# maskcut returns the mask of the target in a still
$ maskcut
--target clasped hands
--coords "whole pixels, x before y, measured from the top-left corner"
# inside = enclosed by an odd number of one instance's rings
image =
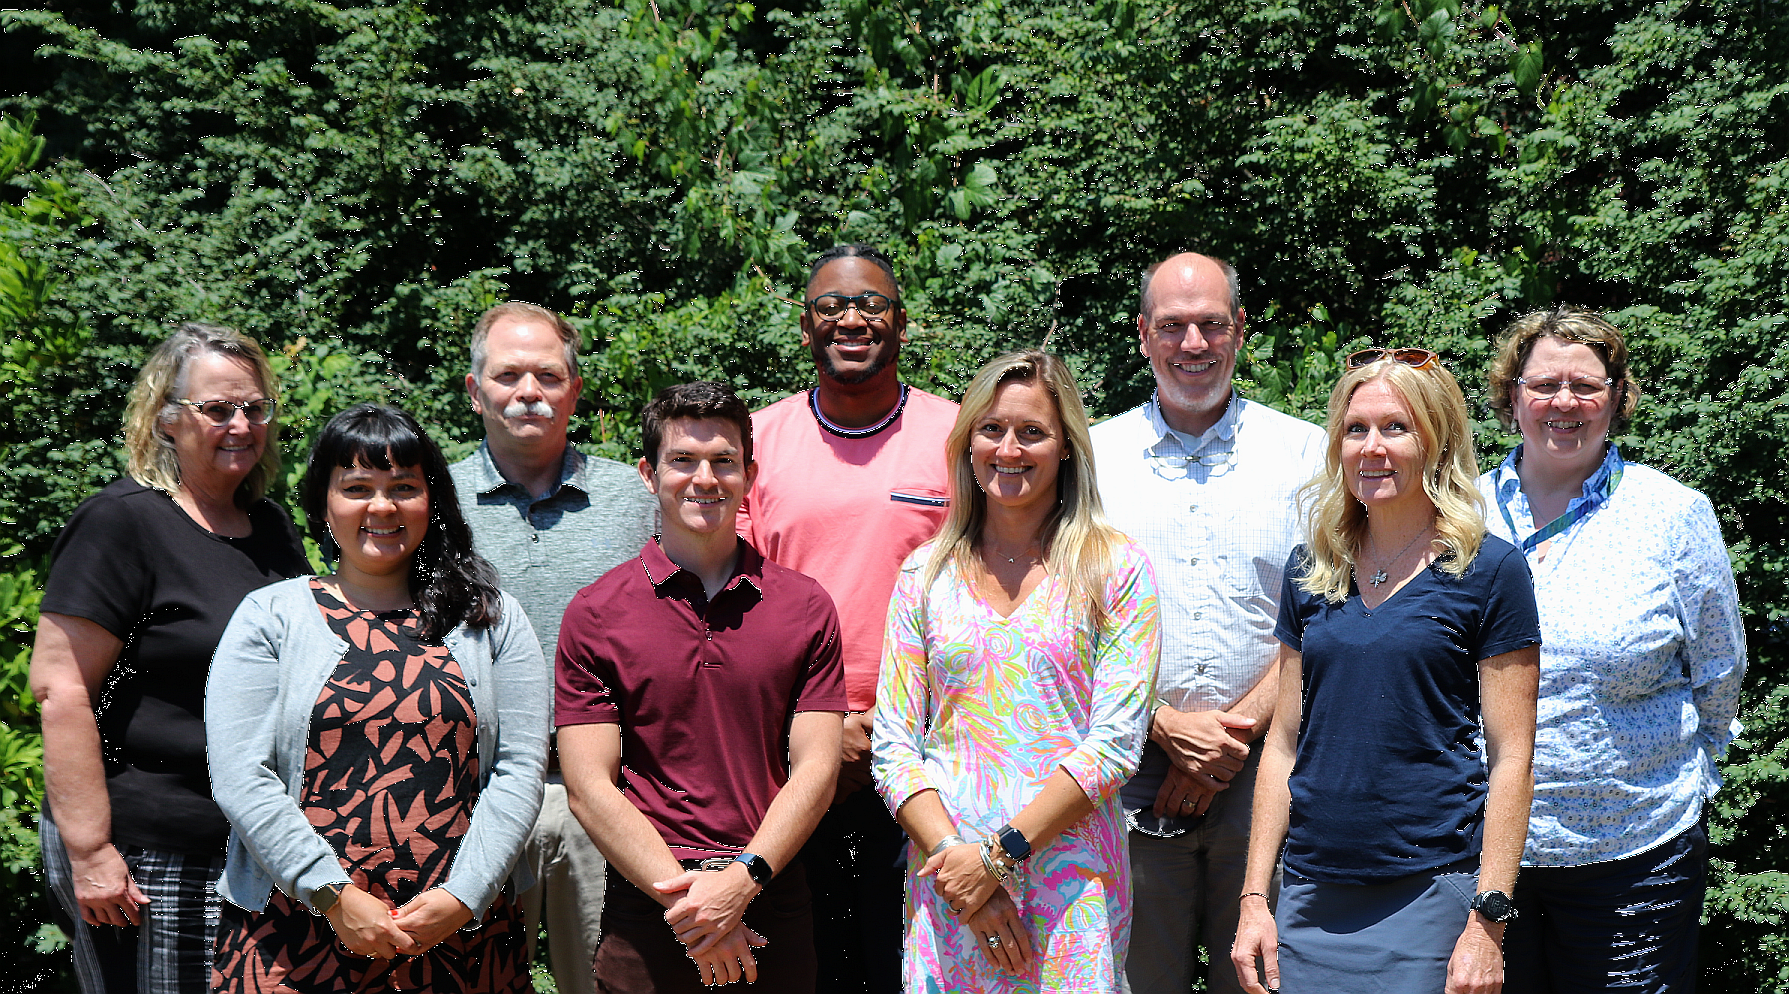
[[[1032,951],[1027,930],[1022,927],[1016,906],[1005,888],[990,875],[982,861],[982,844],[969,843],[950,847],[932,856],[917,873],[918,877],[933,876],[935,891],[963,926],[977,938],[977,944],[995,967],[1016,976],[1025,975],[1032,967]]]
[[[749,984],[757,981],[756,963],[751,950],[769,943],[742,921],[746,908],[761,889],[740,862],[718,871],[687,870],[669,879],[651,884],[663,896],[680,895],[663,916],[700,972],[703,985],[724,985],[743,979]]]
[[[1157,709],[1151,722],[1150,737],[1167,752],[1172,764],[1155,800],[1152,810],[1157,817],[1203,815],[1219,792],[1229,788],[1229,782],[1243,767],[1250,753],[1250,737],[1257,720],[1218,710],[1184,712],[1166,706]]]
[[[472,919],[472,911],[449,892],[439,887],[426,890],[401,907],[394,909],[385,901],[350,883],[325,915],[344,948],[353,954],[378,959],[391,959],[399,955],[419,955],[436,945]]]

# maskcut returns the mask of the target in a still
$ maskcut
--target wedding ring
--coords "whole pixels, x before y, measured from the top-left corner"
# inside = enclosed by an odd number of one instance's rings
[[[990,948],[999,948],[1002,944],[1000,936],[996,934],[987,936],[986,941]]]

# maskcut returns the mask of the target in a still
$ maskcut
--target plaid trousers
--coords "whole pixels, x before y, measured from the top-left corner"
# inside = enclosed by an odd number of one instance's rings
[[[209,991],[220,901],[215,886],[226,862],[222,851],[201,857],[122,845],[118,848],[136,884],[151,902],[141,910],[142,924],[134,927],[94,926],[81,922],[68,853],[52,820],[46,814],[40,818],[40,839],[51,892],[70,917],[75,969],[83,994],[204,994]]]

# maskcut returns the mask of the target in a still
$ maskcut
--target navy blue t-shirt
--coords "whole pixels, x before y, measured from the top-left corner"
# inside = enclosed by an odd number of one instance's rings
[[[1541,642],[1531,576],[1523,556],[1507,542],[1489,534],[1466,574],[1455,579],[1432,564],[1375,609],[1367,611],[1356,589],[1339,605],[1297,588],[1306,570],[1304,545],[1294,550],[1285,571],[1276,636],[1301,654],[1303,711],[1290,787],[1291,806],[1284,866],[1303,877],[1331,883],[1369,883],[1437,869],[1479,853],[1488,775],[1479,744],[1480,718],[1477,662]]]

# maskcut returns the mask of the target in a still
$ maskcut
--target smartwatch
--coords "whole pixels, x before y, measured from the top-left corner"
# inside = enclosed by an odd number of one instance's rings
[[[1032,846],[1022,833],[1008,823],[997,830],[996,837],[1002,850],[1009,861],[1014,864],[1022,862],[1032,855]]]
[[[775,872],[767,861],[761,856],[747,852],[743,852],[734,858],[734,862],[744,864],[751,879],[761,888],[767,886],[774,876]]]
[[[349,883],[345,881],[325,884],[311,891],[308,902],[313,910],[319,915],[324,915],[338,903],[341,895]]]
[[[1490,921],[1501,923],[1505,923],[1516,918],[1518,914],[1509,896],[1500,891],[1492,890],[1478,893],[1471,903],[1470,909],[1478,912]]]

